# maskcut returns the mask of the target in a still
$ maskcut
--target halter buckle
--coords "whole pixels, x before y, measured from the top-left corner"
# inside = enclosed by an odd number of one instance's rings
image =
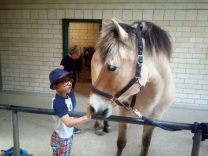
[[[114,102],[118,100],[116,97],[112,96],[113,97],[109,99]]]
[[[142,55],[138,55],[138,63],[140,67],[142,65],[144,60],[144,56]]]
[[[133,112],[140,118],[142,118],[142,114],[140,112],[139,113],[137,109],[133,109],[132,112]]]

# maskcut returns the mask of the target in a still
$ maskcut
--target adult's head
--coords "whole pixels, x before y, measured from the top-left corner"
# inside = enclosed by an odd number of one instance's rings
[[[75,60],[78,59],[82,58],[83,56],[83,48],[77,45],[76,45],[72,47],[71,46],[69,53],[70,57]]]

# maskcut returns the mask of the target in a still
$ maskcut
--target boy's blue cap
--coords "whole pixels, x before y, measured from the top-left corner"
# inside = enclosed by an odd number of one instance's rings
[[[68,71],[58,68],[52,71],[51,72],[49,75],[49,79],[51,84],[50,85],[50,89],[54,90],[53,87],[59,79],[60,79],[70,74],[72,75],[74,73],[72,72],[73,71],[69,72]]]

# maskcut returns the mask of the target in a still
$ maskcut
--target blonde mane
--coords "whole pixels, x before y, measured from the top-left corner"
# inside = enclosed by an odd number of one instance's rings
[[[168,58],[169,61],[172,53],[172,47],[169,34],[165,31],[161,29],[161,28],[150,22],[146,22],[142,21],[144,22],[137,22],[133,23],[132,26],[127,25],[123,23],[119,23],[122,28],[128,33],[128,37],[130,41],[134,44],[138,44],[135,40],[135,33],[133,27],[131,27],[134,26],[140,31],[141,35],[145,42],[145,48],[151,53],[149,54],[157,53],[155,54],[162,53]],[[116,58],[118,58],[118,54],[122,56],[122,54],[119,54],[121,48],[126,45],[126,44],[120,41],[115,27],[113,24],[109,24],[107,28],[102,32],[102,36],[97,44],[96,48],[100,53],[101,59],[103,64],[107,64],[105,63],[111,61],[116,61]]]

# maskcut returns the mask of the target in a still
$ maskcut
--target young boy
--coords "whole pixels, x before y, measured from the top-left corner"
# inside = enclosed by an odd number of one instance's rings
[[[52,107],[55,111],[57,115],[58,116],[53,116],[53,118],[55,122],[54,131],[51,137],[51,146],[53,149],[53,155],[68,156],[70,156],[71,146],[72,148],[73,134],[73,127],[83,123],[91,119],[91,113],[89,107],[89,102],[87,102],[87,111],[86,115],[79,118],[72,118],[68,115],[68,111],[70,111],[73,109],[71,100],[68,96],[67,94],[70,93],[72,86],[73,79],[72,78],[72,72],[68,72],[62,69],[58,68],[50,72],[49,76],[50,82],[51,83],[50,87],[52,90],[56,90],[56,94],[52,102]]]
[[[83,50],[81,46],[76,45],[72,47],[71,47],[69,51],[69,54],[63,57],[63,59],[61,61],[59,68],[62,69],[67,70],[65,71],[71,72],[72,70],[73,74],[72,77],[74,81],[73,80],[71,92],[67,95],[71,98],[73,108],[72,112],[73,110],[74,112],[77,105],[75,96],[74,92],[76,81],[76,72],[77,70],[75,60],[82,58],[84,53],[83,54]],[[73,133],[75,134],[79,134],[81,133],[81,129],[74,127]]]

